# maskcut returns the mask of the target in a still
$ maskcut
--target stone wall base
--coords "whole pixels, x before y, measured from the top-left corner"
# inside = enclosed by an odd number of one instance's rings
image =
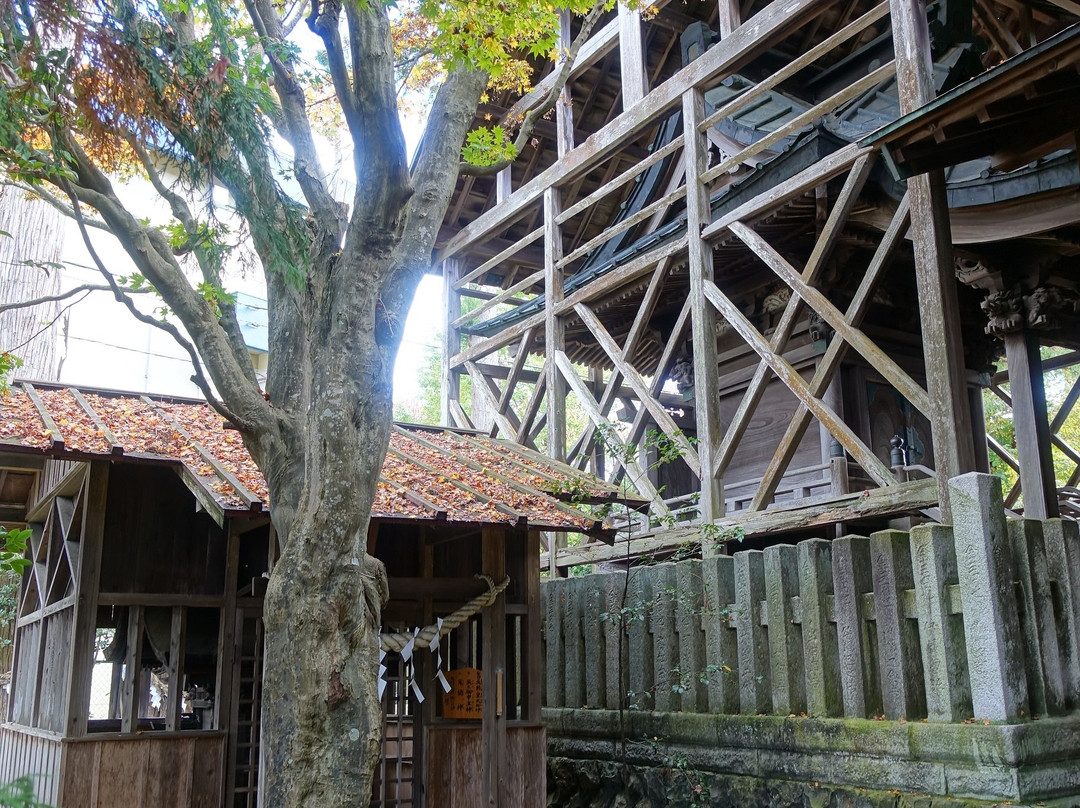
[[[543,711],[548,730],[548,788],[550,808],[795,808],[961,808],[1002,804],[1080,808],[1080,714],[1013,725],[907,723],[882,721],[764,716],[739,716],[557,709]]]

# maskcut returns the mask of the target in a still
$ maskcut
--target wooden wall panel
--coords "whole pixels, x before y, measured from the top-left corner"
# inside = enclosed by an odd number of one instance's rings
[[[107,502],[100,590],[104,592],[129,592],[210,595],[223,594],[226,544],[224,533],[207,515],[193,510],[191,495],[175,472],[167,468],[117,465],[111,470]]]
[[[40,691],[35,726],[46,730],[61,733],[65,727],[68,692],[68,679],[70,671],[71,640],[74,613],[72,607],[44,618],[44,639],[45,645],[42,655],[42,665],[39,682]],[[26,684],[24,678],[19,685]]]
[[[225,739],[224,733],[206,733],[144,734],[134,738],[96,737],[65,741],[62,786],[54,803],[60,808],[110,808],[151,805],[155,808],[221,808],[223,801],[222,765]]]
[[[428,748],[426,805],[430,808],[473,808],[481,804],[482,774],[482,732],[480,727],[435,727],[428,728]],[[546,804],[546,735],[543,726],[507,727],[506,753],[502,758],[508,766],[501,779],[503,786],[500,790],[498,808],[543,808]]]
[[[22,730],[6,725],[0,727],[0,782],[7,782],[24,775],[34,775],[36,799],[50,805],[56,805],[61,769],[61,743],[58,737],[52,737],[45,733]]]
[[[38,684],[38,668],[40,645],[42,634],[42,622],[37,622],[27,626],[21,631],[17,648],[17,656],[14,667],[14,681],[11,718],[12,722],[27,726],[32,726],[34,715],[34,706]]]

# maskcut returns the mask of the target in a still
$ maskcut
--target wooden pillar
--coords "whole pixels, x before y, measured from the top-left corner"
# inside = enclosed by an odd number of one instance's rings
[[[512,179],[511,166],[507,166],[501,170],[496,174],[496,201],[499,205],[506,200],[512,193]]]
[[[943,172],[938,170],[910,178],[907,186],[911,201],[911,223],[909,233],[914,249],[922,335],[928,392],[931,404],[930,417],[942,521],[951,521],[948,479],[976,468],[965,379],[957,295],[952,256],[951,236]],[[921,0],[890,0],[897,79],[901,113],[906,114],[931,101],[936,95],[933,83],[930,42],[925,7]]]
[[[719,20],[718,18],[721,40],[722,40],[731,34],[741,23],[741,15],[740,6],[738,0],[718,0]]]
[[[563,300],[563,273],[558,264],[563,254],[561,230],[555,219],[561,211],[561,194],[558,188],[550,187],[544,190],[545,252],[545,360],[548,434],[547,455],[559,461],[566,461],[565,411],[566,383],[555,362],[555,353],[565,348],[564,322],[555,312],[555,307]]]
[[[122,690],[121,733],[133,734],[138,726],[139,687],[142,674],[141,656],[143,633],[143,606],[133,605],[128,607],[126,652]]]
[[[540,588],[540,533],[536,531],[529,531],[526,544],[525,586],[527,613],[525,622],[527,627],[522,640],[526,648],[524,656],[525,676],[522,717],[525,721],[536,723],[541,722],[542,694],[545,662],[542,649],[541,627],[543,606]]]
[[[500,595],[493,604],[483,610],[481,621],[482,640],[483,704],[482,733],[482,805],[488,808],[510,808],[509,803],[500,798],[500,784],[509,779],[504,769],[508,760],[506,747],[505,682],[505,599]],[[505,536],[502,528],[484,528],[482,532],[482,571],[496,581],[501,581],[505,574]]]
[[[92,675],[94,666],[97,607],[105,514],[108,487],[109,463],[98,461],[90,465],[83,493],[83,519],[79,545],[79,564],[76,570],[74,620],[72,631],[72,653],[69,662],[69,685],[64,734],[69,737],[80,737],[86,735]]]
[[[705,116],[704,98],[701,90],[691,89],[683,97],[688,230],[688,242],[694,375],[694,402],[700,471],[700,512],[702,521],[710,522],[724,515],[723,482],[715,476],[721,441],[720,403],[716,346],[716,311],[705,298],[704,285],[714,279],[712,249],[699,235],[702,229],[711,220],[708,194],[698,178],[707,168],[707,141],[698,127]],[[712,553],[711,542],[706,542],[710,547],[703,546],[703,554]]]
[[[453,326],[453,322],[460,316],[460,297],[454,286],[460,274],[460,259],[450,258],[442,263],[444,300],[443,319],[444,348],[442,359],[442,374],[440,413],[441,424],[449,426],[454,424],[451,414],[451,402],[460,403],[460,376],[457,370],[450,366],[450,359],[460,351],[460,331]]]
[[[575,147],[573,111],[569,88],[569,81],[560,92],[560,96],[556,108],[557,154],[561,158]],[[560,61],[564,61],[573,41],[571,26],[571,12],[563,9],[560,13],[560,26],[559,45]]]
[[[1025,518],[1044,520],[1058,517],[1059,513],[1052,453],[1051,433],[1047,413],[1039,337],[1026,328],[1003,335],[1008,366],[1013,421]]]
[[[233,684],[239,659],[235,644],[237,632],[236,606],[240,535],[233,531],[233,526],[226,522],[227,536],[224,593],[219,626],[218,667],[214,697],[214,729],[229,729],[230,743],[225,745],[225,755],[229,746],[236,741],[237,726],[228,726],[233,704]],[[227,764],[227,756],[222,764]]]
[[[629,7],[625,2],[618,2],[618,9],[621,83],[624,111],[635,104],[648,92],[642,31],[642,23],[640,11]]]

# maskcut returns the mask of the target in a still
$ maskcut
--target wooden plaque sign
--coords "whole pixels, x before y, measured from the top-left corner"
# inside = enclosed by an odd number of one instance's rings
[[[450,719],[460,719],[481,720],[483,716],[483,678],[481,670],[472,667],[447,671],[445,675],[452,689],[442,697],[443,717]]]

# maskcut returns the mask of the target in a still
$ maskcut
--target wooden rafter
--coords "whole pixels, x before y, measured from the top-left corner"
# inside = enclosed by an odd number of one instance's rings
[[[21,386],[32,402],[40,419],[50,434],[51,446],[53,450],[63,450],[65,443],[63,435],[45,406],[33,385],[28,382],[23,382]]]
[[[110,453],[114,455],[122,455],[124,452],[124,448],[119,442],[114,434],[103,421],[97,413],[78,389],[70,386],[68,390],[82,409],[95,425],[102,434],[110,447]]]

